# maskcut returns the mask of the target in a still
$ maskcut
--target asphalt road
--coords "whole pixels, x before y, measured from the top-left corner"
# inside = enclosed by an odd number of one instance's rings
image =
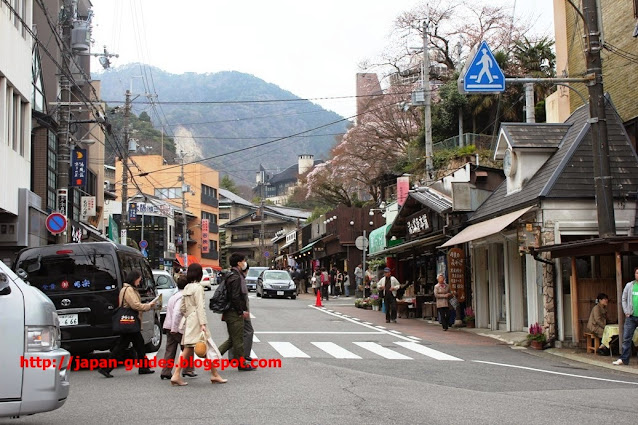
[[[490,339],[457,331],[442,332],[438,326],[424,324],[420,332],[406,332],[401,325],[372,323],[357,319],[357,309],[336,308],[350,301],[330,302],[327,309],[314,308],[306,299],[262,299],[251,296],[251,307],[256,335],[253,351],[259,359],[281,359],[281,368],[262,368],[254,372],[220,371],[229,382],[223,385],[211,385],[203,370],[184,387],[174,387],[159,378],[159,370],[153,375],[139,375],[119,369],[113,372],[115,379],[105,379],[95,371],[83,370],[72,372],[70,397],[62,408],[55,411],[17,419],[0,419],[0,423],[31,424],[135,423],[246,424],[359,424],[382,423],[418,424],[571,423],[622,423],[635,415],[638,381],[635,375],[566,361],[526,350],[515,350]],[[228,334],[218,315],[208,312],[215,341],[220,345]],[[156,355],[163,357],[163,347]]]

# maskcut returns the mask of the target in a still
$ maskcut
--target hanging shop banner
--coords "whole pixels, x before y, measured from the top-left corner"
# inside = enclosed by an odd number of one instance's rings
[[[57,211],[61,214],[66,217],[67,215],[68,192],[68,189],[57,189]]]
[[[87,220],[88,217],[92,217],[96,215],[96,196],[81,196],[81,215],[83,220]]]
[[[465,254],[463,250],[459,248],[454,248],[449,250],[447,263],[448,267],[448,281],[450,286],[450,290],[456,294],[458,301],[463,302],[466,300],[465,287]]]
[[[399,206],[403,205],[408,196],[410,183],[409,176],[402,176],[397,178],[397,201]]]
[[[209,253],[210,251],[209,230],[209,219],[202,219],[201,221],[202,237],[202,241],[201,245],[202,247],[201,252],[204,253]]]
[[[72,173],[71,185],[75,187],[82,187],[86,184],[87,166],[87,162],[86,149],[74,148],[72,156],[72,161],[71,165]]]

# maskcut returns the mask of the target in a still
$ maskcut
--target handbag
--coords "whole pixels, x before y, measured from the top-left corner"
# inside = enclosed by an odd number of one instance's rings
[[[196,355],[201,358],[205,358],[208,350],[207,344],[206,340],[207,340],[206,336],[204,332],[201,332],[199,341],[195,344],[194,350]]]
[[[139,317],[139,312],[129,307],[123,307],[121,302],[119,306],[115,311],[112,317],[112,329],[115,334],[127,334],[136,333],[141,331],[141,325]],[[122,297],[122,303],[124,299],[125,291],[129,289],[127,286]]]
[[[455,309],[458,307],[459,303],[457,298],[455,297],[457,296],[454,296],[449,299],[449,303],[452,308]]]

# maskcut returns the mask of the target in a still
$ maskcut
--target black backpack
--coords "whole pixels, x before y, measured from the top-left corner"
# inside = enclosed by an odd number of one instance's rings
[[[209,309],[216,313],[221,314],[225,311],[230,309],[230,302],[226,285],[226,281],[232,272],[226,275],[223,280],[218,286],[215,292],[209,301]]]

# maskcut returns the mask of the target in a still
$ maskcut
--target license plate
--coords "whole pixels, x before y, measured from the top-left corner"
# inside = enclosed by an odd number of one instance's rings
[[[78,314],[62,314],[64,315],[59,315],[60,326],[69,326],[78,325],[79,323],[78,318]]]
[[[277,295],[279,296],[283,296],[284,295],[284,291],[277,291]]]

